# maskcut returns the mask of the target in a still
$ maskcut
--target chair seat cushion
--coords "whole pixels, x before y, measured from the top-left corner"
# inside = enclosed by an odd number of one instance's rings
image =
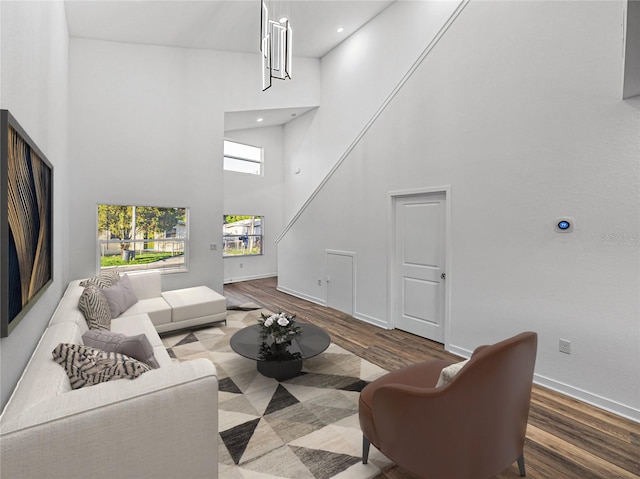
[[[389,373],[372,382],[361,391],[359,402],[359,415],[361,428],[365,436],[372,444],[377,445],[378,441],[377,435],[375,431],[373,417],[373,397],[376,390],[382,386],[393,384],[399,384],[422,388],[431,388],[435,387],[442,369],[456,362],[449,360],[433,360],[411,365]]]

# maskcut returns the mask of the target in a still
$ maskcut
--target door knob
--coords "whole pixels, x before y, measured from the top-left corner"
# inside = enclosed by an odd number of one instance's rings
[[[440,278],[444,280],[445,278],[446,280],[446,273],[442,273],[440,277]]]

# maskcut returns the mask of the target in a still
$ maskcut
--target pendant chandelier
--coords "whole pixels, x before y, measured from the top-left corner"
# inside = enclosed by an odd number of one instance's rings
[[[267,5],[267,0],[260,0],[261,4],[260,40],[260,44],[262,71],[262,92],[271,87],[273,78],[284,80],[292,78],[291,73],[292,47],[292,29],[288,16],[283,16],[277,21],[269,19],[269,9]],[[275,12],[279,14],[283,12]]]

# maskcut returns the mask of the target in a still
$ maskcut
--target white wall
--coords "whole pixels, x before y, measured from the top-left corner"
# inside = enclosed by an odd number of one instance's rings
[[[382,106],[386,98],[461,3],[457,1],[404,1],[394,3],[339,46],[321,59],[320,108],[285,126],[285,169],[289,171],[302,170],[288,184],[285,208],[285,219],[290,220],[320,183],[378,109]]]
[[[7,338],[0,339],[0,399],[3,408],[48,322],[68,281],[68,252],[67,248],[68,214],[68,172],[69,166],[67,144],[68,36],[63,2],[19,2],[1,1],[0,6],[0,108],[9,110],[54,166],[54,220],[53,283]]]
[[[449,350],[466,356],[479,344],[493,342],[526,329],[540,333],[536,381],[624,415],[640,420],[639,222],[638,131],[640,124],[638,100],[621,101],[622,57],[622,2],[471,2],[278,245],[279,286],[303,297],[324,299],[324,287],[317,287],[316,278],[325,276],[325,249],[356,251],[356,317],[387,324],[389,191],[451,185],[452,237],[449,284],[451,289]],[[325,144],[343,124],[338,108],[328,112],[324,102],[318,112],[335,119],[332,129],[312,131],[314,120],[285,129],[287,144],[304,144],[309,134],[315,144]],[[340,74],[338,57],[352,55],[344,46],[333,51],[335,61],[322,63],[322,91],[330,91],[351,78]],[[565,214],[576,218],[575,233],[561,235],[553,231],[554,220]],[[572,355],[558,353],[558,339],[572,340]],[[377,36],[394,35],[395,29],[378,28]],[[352,100],[366,104],[368,99],[355,96]],[[376,19],[385,26],[385,13]]]
[[[292,61],[293,79],[284,81],[280,80],[272,80],[272,87],[262,92],[260,54],[229,52],[218,52],[222,55],[223,63],[217,67],[218,75],[223,82],[223,89],[217,93],[224,98],[225,111],[238,111],[271,109],[308,106],[318,106],[320,99],[320,60],[315,58],[294,57]]]
[[[626,0],[625,5],[626,14],[625,31],[624,65],[623,94],[623,98],[630,98],[640,94],[640,2],[633,0]]]
[[[70,259],[71,277],[84,277],[93,274],[96,268],[96,203],[114,203],[189,207],[190,213],[189,272],[163,276],[163,289],[205,284],[222,292],[224,266],[221,248],[211,252],[209,244],[222,244],[222,228],[224,179],[222,165],[224,111],[269,108],[286,97],[286,106],[301,106],[318,102],[317,60],[296,60],[298,75],[292,82],[280,82],[265,94],[261,93],[258,55],[118,43],[72,38],[70,51],[71,105],[71,153],[73,164],[71,179],[73,213],[71,223],[73,253]],[[301,88],[301,82],[309,79],[309,88]]]
[[[224,171],[224,214],[249,215],[263,216],[263,254],[259,256],[231,257],[224,258],[224,282],[233,282],[277,275],[277,251],[275,240],[284,227],[283,214],[284,201],[283,188],[283,126],[273,126],[271,127],[247,129],[225,132],[225,138],[263,148],[264,168],[262,176]]]
[[[163,275],[163,289],[205,284],[221,292],[222,278],[222,260],[218,253],[209,250],[209,243],[220,242],[221,234],[214,221],[222,216],[222,163],[216,160],[222,153],[223,111],[221,98],[215,93],[222,83],[214,68],[219,56],[217,52],[114,43],[72,38],[70,44],[71,140],[71,202],[72,206],[70,275],[75,278],[90,276],[96,272],[96,203],[130,204],[189,208],[189,272]]]

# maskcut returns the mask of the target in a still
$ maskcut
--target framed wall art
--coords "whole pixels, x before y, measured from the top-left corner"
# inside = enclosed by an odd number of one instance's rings
[[[53,281],[53,167],[42,152],[7,110],[0,110],[0,315],[0,337],[8,336]]]

